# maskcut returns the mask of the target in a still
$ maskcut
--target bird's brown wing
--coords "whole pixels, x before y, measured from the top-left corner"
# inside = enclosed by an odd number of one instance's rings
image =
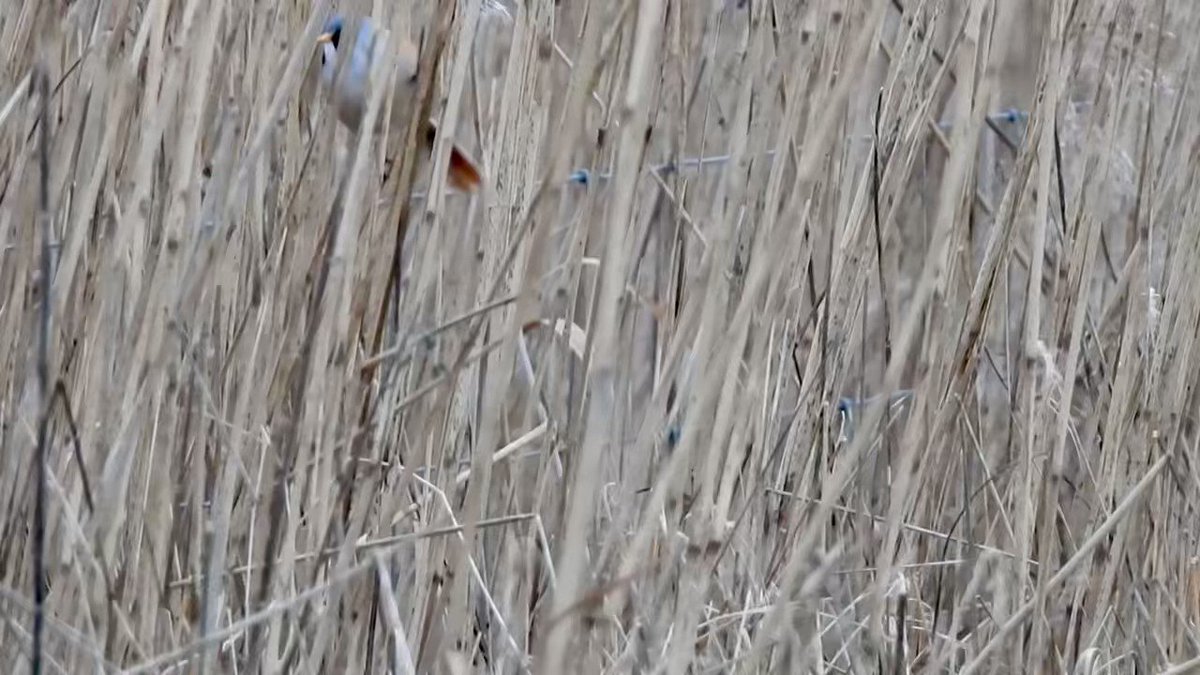
[[[462,149],[457,144],[452,147],[447,177],[450,185],[456,189],[467,192],[474,191],[482,184],[482,174],[476,162]],[[431,119],[428,123],[425,132],[426,149],[432,152],[434,140],[436,136],[436,123]]]
[[[450,184],[457,189],[468,192],[478,189],[482,181],[482,176],[476,164],[465,153],[456,146],[452,148],[448,172],[448,179]]]
[[[393,128],[406,129],[407,117],[415,103],[419,54],[419,47],[411,40],[401,39],[398,50],[398,79],[393,108]],[[482,175],[475,161],[463,150],[456,145],[452,149],[448,174],[448,183],[457,190],[469,192],[478,188],[482,181]],[[434,139],[436,135],[436,123],[431,119],[424,130],[424,141],[427,151],[432,151]]]

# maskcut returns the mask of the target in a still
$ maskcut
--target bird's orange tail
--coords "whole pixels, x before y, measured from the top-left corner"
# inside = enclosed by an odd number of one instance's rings
[[[474,161],[458,148],[454,147],[451,152],[448,173],[448,180],[451,186],[465,192],[471,192],[478,188],[482,181],[482,176]]]

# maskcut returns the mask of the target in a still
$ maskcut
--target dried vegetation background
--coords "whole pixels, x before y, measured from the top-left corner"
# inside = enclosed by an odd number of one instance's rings
[[[483,164],[487,184],[473,196],[444,191],[445,133],[431,164],[403,151],[408,129],[358,139],[338,127],[316,89],[314,44],[327,3],[211,0],[0,0],[0,660],[19,672],[775,672],[1189,672],[1200,665],[1196,335],[1200,319],[1197,157],[1200,117],[1192,76],[1200,11],[1187,0],[627,0],[487,2],[346,2],[342,11],[370,13],[399,36],[424,39],[423,103]]]

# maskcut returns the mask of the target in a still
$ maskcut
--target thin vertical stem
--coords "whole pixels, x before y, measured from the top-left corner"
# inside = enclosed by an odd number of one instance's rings
[[[32,669],[33,675],[41,675],[46,588],[45,575],[46,483],[46,452],[51,395],[49,380],[49,341],[51,318],[51,222],[49,202],[49,145],[50,121],[48,104],[49,92],[48,78],[43,68],[39,68],[35,78],[40,120],[39,149],[39,210],[38,225],[41,232],[40,263],[40,287],[39,332],[36,361],[38,396],[40,406],[37,445],[35,453],[36,471],[33,565],[35,610],[33,631]]]

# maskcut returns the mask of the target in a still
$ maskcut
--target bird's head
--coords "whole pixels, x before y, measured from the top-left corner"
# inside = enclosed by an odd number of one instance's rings
[[[335,49],[338,47],[344,25],[344,19],[339,15],[335,15],[328,20],[323,28],[322,32],[316,41],[320,44],[331,44]]]
[[[321,60],[323,66],[328,66],[332,64],[336,56],[337,50],[341,41],[344,24],[341,15],[333,15],[325,25],[320,35],[317,39],[317,43],[322,47]]]

